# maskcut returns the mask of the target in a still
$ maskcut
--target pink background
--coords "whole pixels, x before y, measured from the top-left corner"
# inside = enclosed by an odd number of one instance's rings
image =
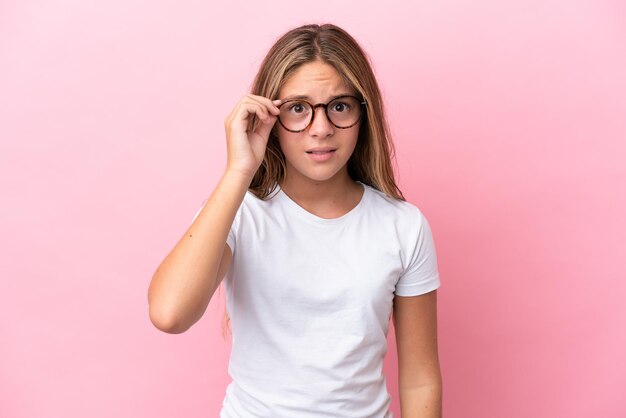
[[[446,417],[626,417],[625,247],[626,229],[626,8],[623,1],[453,0],[407,4],[375,2],[248,2],[166,1],[5,0],[0,3],[0,183],[2,193],[0,279],[0,416],[4,418],[217,417],[228,381],[227,367],[230,345],[219,335],[225,295],[221,289],[203,318],[186,333],[175,336],[158,331],[148,320],[147,288],[153,272],[184,231],[225,168],[224,118],[248,88],[264,54],[279,35],[302,23],[333,21],[353,33],[370,55],[384,95],[397,149],[401,190],[429,217],[437,246],[442,283],[439,293],[439,333]],[[399,417],[395,344],[392,327],[385,367],[395,415]]]

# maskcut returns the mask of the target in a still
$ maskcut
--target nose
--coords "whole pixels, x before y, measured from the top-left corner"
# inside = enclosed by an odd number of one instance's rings
[[[316,137],[324,137],[332,135],[334,131],[334,127],[328,119],[327,115],[323,106],[318,106],[313,109],[313,114],[311,124],[309,128],[309,135]]]

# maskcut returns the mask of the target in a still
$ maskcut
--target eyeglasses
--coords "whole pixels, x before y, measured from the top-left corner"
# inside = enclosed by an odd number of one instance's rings
[[[323,107],[329,121],[336,127],[342,129],[346,129],[355,125],[360,120],[362,113],[362,108],[367,103],[356,97],[349,95],[344,95],[335,98],[330,102],[325,104],[321,103],[314,105],[304,100],[300,99],[287,100],[279,105],[280,113],[278,116],[279,123],[287,130],[291,132],[301,132],[307,129],[311,124],[314,118],[315,110],[319,107]]]

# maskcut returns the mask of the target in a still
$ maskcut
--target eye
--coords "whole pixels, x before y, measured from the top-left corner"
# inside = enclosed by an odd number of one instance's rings
[[[338,113],[349,111],[351,107],[350,104],[343,101],[337,101],[339,102],[334,102],[331,107],[331,111]]]
[[[306,103],[302,102],[293,102],[293,103],[289,105],[287,110],[292,113],[299,114],[306,112],[307,108],[308,107]]]

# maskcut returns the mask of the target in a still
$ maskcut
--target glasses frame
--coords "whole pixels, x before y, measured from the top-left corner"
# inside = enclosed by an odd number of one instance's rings
[[[330,101],[326,103],[319,103],[314,105],[307,101],[303,99],[291,99],[287,100],[279,105],[279,109],[285,104],[292,102],[303,102],[307,104],[311,107],[312,111],[310,119],[306,126],[300,130],[292,130],[286,127],[278,115],[278,120],[281,126],[287,131],[295,133],[302,132],[308,129],[311,125],[315,117],[316,111],[318,107],[323,107],[326,115],[327,120],[335,127],[341,129],[347,129],[352,127],[356,125],[361,119],[364,112],[363,106],[367,109],[366,105],[367,105],[366,101],[352,95],[343,95],[334,98]],[[339,99],[349,97],[353,98],[357,100],[361,106],[361,112],[357,120],[352,124],[348,126],[344,127],[336,125],[331,119],[328,113],[328,105]]]

